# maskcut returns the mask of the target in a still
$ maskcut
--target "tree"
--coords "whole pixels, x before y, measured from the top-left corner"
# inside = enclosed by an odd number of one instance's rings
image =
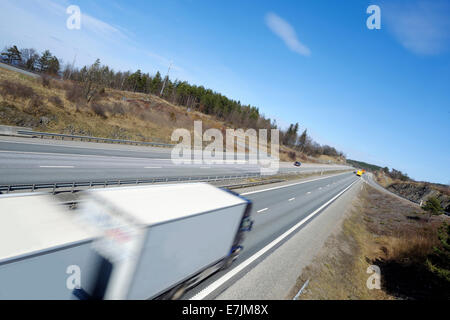
[[[60,69],[60,65],[59,61],[56,56],[53,56],[49,50],[45,50],[41,56],[38,60],[39,70],[40,72],[45,73],[56,75],[58,74]]]
[[[162,85],[162,79],[159,70],[153,78],[151,82],[150,88],[151,92],[152,93],[158,96]]]
[[[307,136],[307,130],[306,128],[300,136],[298,140],[298,146],[300,151],[303,152],[306,144]]]
[[[87,102],[90,102],[100,91],[102,87],[101,78],[100,60],[98,58],[89,68],[83,67],[81,71],[81,81],[83,84],[83,93],[85,98]]]
[[[433,247],[433,252],[426,261],[426,265],[430,271],[436,274],[444,280],[450,283],[450,242],[449,244],[450,236],[450,225],[445,222],[439,229],[438,236],[441,245]]]
[[[48,65],[47,73],[49,74],[56,75],[59,73],[60,68],[60,64],[58,59],[54,56],[50,58]]]
[[[21,65],[27,69],[32,71],[36,70],[36,65],[39,59],[39,55],[34,48],[25,48],[21,50]]]
[[[434,197],[433,197],[428,198],[428,199],[423,207],[424,210],[429,212],[429,215],[439,215],[444,213],[444,209],[442,208],[441,203],[438,198]]]
[[[5,55],[7,58],[7,62],[10,64],[18,63],[22,60],[21,53],[15,44],[13,47],[7,48],[5,52],[2,52],[2,55]]]

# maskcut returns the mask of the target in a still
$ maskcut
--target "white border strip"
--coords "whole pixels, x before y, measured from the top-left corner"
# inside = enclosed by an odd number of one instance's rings
[[[352,186],[360,180],[356,180],[338,194],[324,204],[281,235],[256,253],[221,277],[204,289],[188,300],[202,300],[229,280],[271,249],[304,224],[323,209],[338,198]]]

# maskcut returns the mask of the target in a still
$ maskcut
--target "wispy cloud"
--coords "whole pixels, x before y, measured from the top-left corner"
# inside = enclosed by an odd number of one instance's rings
[[[282,39],[288,47],[288,48],[297,53],[304,56],[309,56],[311,53],[310,49],[305,45],[300,42],[298,38],[294,28],[286,21],[274,13],[268,13],[265,18],[266,25],[270,28],[272,32]]]
[[[401,44],[402,46],[416,54],[423,55],[434,55],[442,53],[448,50],[450,46],[450,3],[442,1],[432,1],[398,2],[388,2],[383,6],[382,15],[386,20],[387,27]]]
[[[85,28],[90,31],[107,38],[111,40],[116,40],[118,36],[125,39],[129,38],[121,30],[127,31],[126,29],[119,27],[114,26],[104,21],[87,14],[81,10],[81,20],[82,28]],[[69,4],[64,5],[60,3],[57,3],[51,0],[38,0],[37,2],[42,8],[54,13],[59,16],[67,16],[66,9]]]

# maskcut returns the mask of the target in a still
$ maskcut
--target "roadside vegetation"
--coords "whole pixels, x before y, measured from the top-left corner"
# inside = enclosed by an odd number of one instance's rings
[[[268,129],[277,128],[276,122],[264,116],[257,107],[243,104],[205,87],[190,84],[186,81],[172,80],[168,77],[163,78],[159,72],[153,75],[140,71],[116,71],[97,60],[91,65],[79,69],[70,64],[62,66],[60,60],[47,50],[41,54],[32,48],[18,49],[15,45],[1,51],[0,61],[34,72],[41,74],[39,86],[36,81],[1,70],[0,81],[0,92],[3,99],[0,103],[3,124],[26,125],[46,131],[98,135],[105,137],[169,142],[171,132],[174,127],[192,128],[192,120],[203,120],[204,129],[216,128],[224,131],[227,128],[241,128]],[[290,125],[288,129],[280,131],[280,140],[284,146],[280,149],[281,157],[290,161],[295,160],[312,161],[311,157],[327,162],[344,162],[345,158],[343,153],[330,146],[317,144],[307,133],[306,129],[299,135],[299,123]],[[31,89],[24,96],[12,86]],[[32,106],[27,112],[21,107],[24,103]],[[58,114],[55,108],[60,109]]]
[[[292,298],[306,281],[310,281],[305,291],[301,294],[300,299],[450,299],[450,294],[449,218],[436,210],[431,214],[408,202],[396,198],[365,185],[354,205],[352,211],[348,212],[341,229],[329,238],[319,254],[309,266],[304,269],[289,297]],[[373,273],[366,273],[371,265],[379,266],[381,273],[381,289],[369,289],[365,283]]]
[[[382,167],[356,160],[346,159],[347,163],[352,165],[357,168],[361,168],[373,173],[376,182],[390,191],[400,196],[409,200],[423,205],[430,199],[435,198],[439,205],[445,212],[450,213],[450,186],[441,184],[412,180],[407,174],[393,168]]]

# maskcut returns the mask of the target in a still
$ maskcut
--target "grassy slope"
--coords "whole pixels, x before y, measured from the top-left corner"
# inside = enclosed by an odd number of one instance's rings
[[[41,108],[30,108],[32,98],[15,97],[5,94],[0,94],[0,124],[32,127],[35,130],[58,133],[87,135],[100,137],[146,141],[173,143],[170,138],[173,131],[177,128],[184,128],[192,130],[194,120],[201,120],[203,124],[203,130],[214,128],[221,130],[224,135],[227,124],[211,116],[195,111],[188,111],[184,107],[173,105],[158,97],[153,95],[108,89],[96,102],[104,108],[106,117],[100,116],[94,112],[91,105],[84,103],[76,103],[69,101],[66,97],[66,89],[71,86],[71,82],[51,80],[49,88],[43,86],[41,81],[18,73],[0,68],[0,83],[5,80],[31,87],[37,96],[42,98]],[[289,154],[293,150],[284,146],[280,146],[280,160],[285,161],[295,161]],[[315,162],[319,160],[296,153],[297,160],[308,162]],[[114,104],[120,104],[125,111],[123,115],[113,111]],[[51,101],[56,96],[63,101],[63,106],[57,106]],[[326,158],[334,162],[340,162],[335,158]]]
[[[427,216],[409,203],[380,192],[370,187],[366,186],[355,203],[353,211],[348,213],[340,232],[330,237],[318,256],[314,260],[302,273],[290,295],[294,296],[307,279],[311,279],[307,289],[299,298],[304,299],[416,299],[449,298],[450,283],[441,280],[425,268],[426,256],[432,251],[432,247],[438,244],[436,230],[443,220],[449,220],[446,216],[432,217],[429,222]],[[381,290],[367,288],[366,281],[370,275],[366,272],[369,265],[378,265],[381,270]]]

